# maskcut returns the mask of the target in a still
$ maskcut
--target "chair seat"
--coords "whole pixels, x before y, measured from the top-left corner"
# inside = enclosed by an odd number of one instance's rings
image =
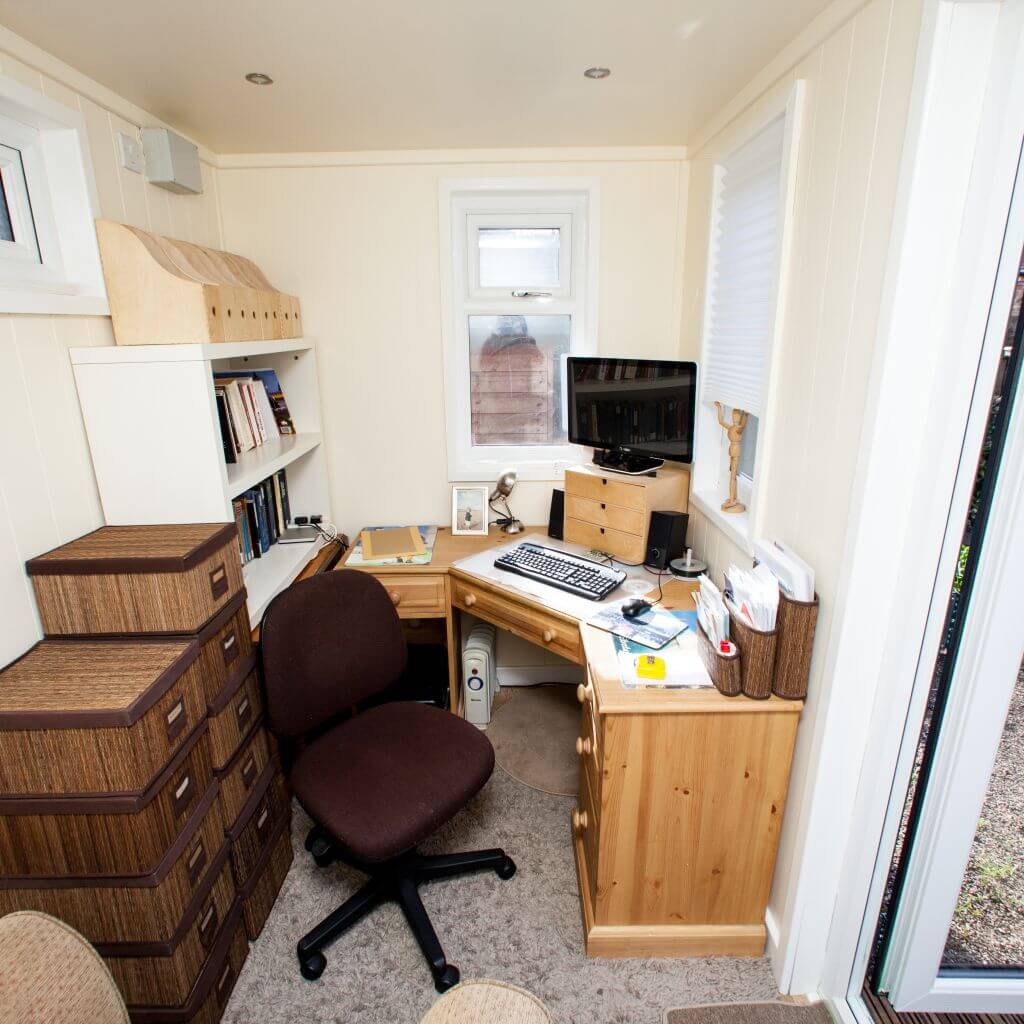
[[[354,860],[372,863],[388,860],[410,850],[450,818],[483,787],[494,769],[494,751],[487,737],[460,717],[432,706],[404,702],[382,705],[361,713],[326,732],[298,754],[289,777],[296,796],[309,813]]]

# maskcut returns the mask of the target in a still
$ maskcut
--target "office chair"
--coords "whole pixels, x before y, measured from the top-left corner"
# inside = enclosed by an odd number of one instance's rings
[[[350,710],[390,686],[404,671],[408,652],[395,608],[383,585],[369,573],[337,569],[297,583],[275,597],[262,622],[261,652],[270,730],[296,751],[287,773],[294,793],[315,823],[305,842],[320,867],[339,858],[371,876],[368,883],[297,942],[300,973],[310,981],[319,978],[327,964],[322,949],[376,906],[388,900],[398,901],[441,993],[459,982],[459,969],[448,962],[417,891],[420,882],[491,868],[504,880],[514,876],[516,864],[500,849],[431,856],[416,853],[416,846],[452,817],[485,785],[494,768],[494,751],[485,735],[455,714],[431,706],[407,702],[381,704],[347,717]]]

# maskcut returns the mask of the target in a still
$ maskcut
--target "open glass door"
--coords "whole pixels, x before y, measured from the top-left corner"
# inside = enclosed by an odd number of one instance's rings
[[[975,398],[986,405],[988,421],[981,452],[962,455],[976,466],[969,514],[962,528],[961,556],[954,579],[947,581],[943,642],[935,669],[877,943],[870,982],[898,1011],[1024,1013],[1024,686],[1021,682],[1021,661],[1024,654],[1024,401],[1021,396],[1024,272],[1019,252],[1005,259],[1002,272],[1017,276],[1009,322],[988,327],[1003,332],[1002,356],[993,395]]]

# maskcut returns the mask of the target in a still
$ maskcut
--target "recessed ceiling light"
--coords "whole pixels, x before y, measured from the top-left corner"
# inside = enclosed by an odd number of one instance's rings
[[[610,69],[603,67],[590,67],[584,71],[584,76],[591,79],[603,79],[608,77],[611,73]]]
[[[253,84],[262,85],[268,85],[273,84],[273,80],[268,74],[257,72],[253,72],[245,75],[245,80]]]

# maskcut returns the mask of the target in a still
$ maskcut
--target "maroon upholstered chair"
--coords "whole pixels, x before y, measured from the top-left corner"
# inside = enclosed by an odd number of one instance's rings
[[[321,950],[380,902],[397,900],[430,966],[438,992],[459,982],[459,970],[448,962],[417,891],[418,883],[481,869],[493,869],[503,880],[513,877],[517,866],[501,849],[432,856],[417,854],[415,846],[446,822],[480,790],[493,772],[494,752],[486,736],[455,714],[419,703],[386,703],[345,718],[346,712],[392,685],[406,667],[406,645],[397,614],[384,586],[370,574],[343,569],[312,577],[285,590],[271,603],[262,622],[261,647],[270,729],[297,749],[288,774],[295,795],[315,822],[305,844],[321,867],[339,858],[370,875],[369,882],[300,940],[296,948],[302,975],[316,980],[327,965]]]

